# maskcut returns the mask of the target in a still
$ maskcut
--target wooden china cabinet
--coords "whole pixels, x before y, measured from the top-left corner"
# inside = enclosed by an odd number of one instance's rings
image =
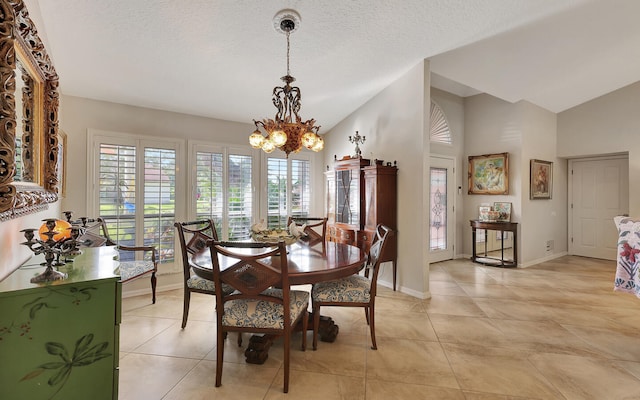
[[[393,262],[393,289],[396,290],[397,259],[397,166],[376,159],[372,165],[370,160],[359,157],[351,158],[347,156],[340,160],[335,159],[333,168],[326,171],[327,199],[326,205],[328,221],[327,237],[331,241],[349,244],[359,247],[368,252],[378,224],[384,224],[393,230],[394,234],[390,238],[382,257],[382,262]]]

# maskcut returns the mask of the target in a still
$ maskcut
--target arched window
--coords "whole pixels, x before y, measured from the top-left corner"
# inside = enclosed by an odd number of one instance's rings
[[[432,99],[430,110],[430,141],[433,142],[447,144],[452,144],[452,139],[450,129],[444,113],[439,105],[437,105]]]

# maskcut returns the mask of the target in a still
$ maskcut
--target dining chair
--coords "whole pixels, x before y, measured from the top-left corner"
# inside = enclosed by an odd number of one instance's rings
[[[208,239],[218,240],[217,233],[213,219],[205,219],[186,222],[175,222],[174,226],[178,232],[179,239],[182,257],[184,294],[183,304],[182,329],[186,327],[190,306],[191,292],[211,295],[215,295],[216,287],[213,281],[199,276],[194,271],[194,267],[191,261],[191,256],[200,251],[206,251],[207,243]],[[225,285],[224,290],[233,290]]]
[[[287,222],[287,226],[288,228],[292,222],[299,226],[305,225],[304,231],[307,235],[300,237],[299,241],[308,245],[313,246],[319,243],[324,243],[326,239],[327,225],[328,217],[295,217],[289,216]]]
[[[308,291],[290,290],[286,245],[282,240],[279,244],[256,242],[221,242],[210,239],[209,244],[213,269],[213,276],[216,287],[226,284],[234,288],[235,292],[216,291],[216,314],[217,330],[216,387],[221,386],[224,350],[224,335],[230,331],[260,333],[282,336],[284,341],[284,393],[288,393],[289,385],[290,343],[292,330],[301,319],[302,323],[302,352],[306,347],[306,333],[308,322],[308,313],[309,295]]]
[[[134,246],[119,244],[111,238],[106,221],[100,217],[95,220],[95,223],[88,226],[83,229],[83,236],[87,241],[88,247],[97,247],[103,245],[115,245],[119,253],[118,257],[119,263],[116,271],[120,276],[121,283],[126,283],[134,280],[146,275],[150,274],[150,278],[152,291],[152,303],[156,304],[157,268],[157,251],[155,246],[150,245]]]
[[[377,350],[375,335],[375,300],[378,274],[381,261],[380,257],[385,247],[388,237],[394,232],[385,225],[379,224],[376,228],[376,234],[365,263],[364,270],[364,275],[356,274],[343,278],[314,284],[311,291],[312,305],[312,311],[314,320],[313,333],[313,350],[317,349],[318,328],[320,321],[320,306],[327,306],[364,307],[367,324],[370,326],[372,349]],[[372,275],[369,279],[369,271]]]

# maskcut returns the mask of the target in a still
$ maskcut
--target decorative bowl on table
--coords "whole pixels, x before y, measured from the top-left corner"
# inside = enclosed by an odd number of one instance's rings
[[[287,229],[272,229],[270,230],[265,230],[257,232],[253,231],[252,230],[251,235],[252,239],[258,242],[277,243],[282,240],[287,246],[292,244],[298,241],[299,236],[295,236],[291,234]]]

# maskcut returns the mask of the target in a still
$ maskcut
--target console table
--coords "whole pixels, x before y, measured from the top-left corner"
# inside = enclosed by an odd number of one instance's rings
[[[116,270],[118,262],[113,259],[117,253],[114,246],[92,248],[82,248],[82,254],[75,257],[74,261],[58,268],[68,274],[68,279],[40,284],[30,283],[30,278],[45,270],[39,263],[44,260],[42,256],[35,256],[0,282],[0,359],[3,365],[0,369],[0,399],[77,399],[112,400],[118,397],[119,328],[121,317],[121,282]]]
[[[517,223],[513,222],[494,222],[474,220],[470,220],[472,231],[472,248],[473,250],[471,260],[480,264],[506,267],[517,267]],[[500,258],[488,256],[487,251],[486,231],[488,230],[501,231],[501,254]],[[504,232],[513,232],[513,258],[510,260],[504,260],[504,241],[505,237]],[[485,243],[484,254],[480,258],[477,254],[476,245],[476,230],[478,229],[485,230]]]

